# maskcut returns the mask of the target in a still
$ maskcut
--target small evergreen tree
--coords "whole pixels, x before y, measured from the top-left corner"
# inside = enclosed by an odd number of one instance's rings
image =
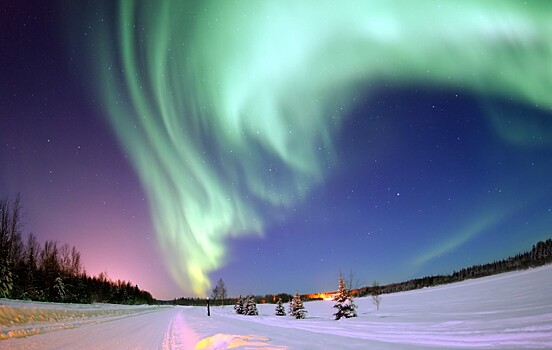
[[[285,316],[286,314],[285,309],[282,303],[282,299],[280,297],[277,302],[277,304],[275,310],[275,315],[278,316]]]
[[[258,315],[258,311],[256,306],[256,302],[254,296],[252,295],[247,298],[245,307],[245,315]]]
[[[296,292],[294,297],[290,305],[290,316],[294,317],[297,319],[304,319],[308,313],[304,306],[299,294]]]
[[[354,303],[352,297],[350,297],[349,292],[346,287],[342,274],[340,274],[339,284],[339,288],[337,293],[334,298],[334,300],[337,303],[332,307],[337,308],[337,312],[334,315],[336,320],[338,320],[342,317],[348,318],[357,316],[356,309],[357,307]]]
[[[234,311],[235,310],[237,314],[244,314],[244,306],[243,301],[241,295],[240,295],[234,307]]]

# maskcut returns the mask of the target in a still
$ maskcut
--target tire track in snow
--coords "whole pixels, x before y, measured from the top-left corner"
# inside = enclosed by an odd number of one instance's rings
[[[187,325],[182,313],[184,309],[176,308],[176,314],[171,320],[169,325],[166,331],[162,345],[162,350],[193,350],[198,340],[197,334]]]

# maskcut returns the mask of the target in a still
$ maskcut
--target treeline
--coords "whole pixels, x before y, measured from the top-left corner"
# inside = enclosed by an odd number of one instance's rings
[[[176,298],[171,301],[167,301],[161,302],[164,304],[180,305],[187,306],[207,306],[208,298],[192,297],[182,297],[180,298]],[[228,305],[233,304],[236,299],[234,298],[225,298],[227,299],[215,301],[210,299],[209,301],[211,306]]]
[[[279,298],[287,302],[293,300],[293,295],[285,293],[281,293],[279,294],[255,295],[249,296],[254,299],[256,303],[260,304],[269,303],[276,303]],[[176,305],[191,306],[207,306],[207,298],[189,297],[180,297],[182,298],[177,298],[170,301],[164,301],[159,303]],[[235,305],[241,296],[238,298],[225,298],[222,300],[214,300],[211,298],[210,302],[211,306],[226,305]]]
[[[390,284],[383,286],[364,287],[354,291],[355,295],[359,296],[374,295],[374,293],[382,294],[399,292],[452,283],[470,279],[483,277],[511,271],[520,270],[536,267],[552,263],[552,238],[545,241],[540,241],[534,245],[531,250],[502,260],[486,264],[482,264],[476,265],[456,271],[449,275],[442,275],[428,276],[403,282]]]
[[[18,299],[53,302],[91,303],[95,302],[133,304],[154,303],[154,300],[149,292],[140,290],[137,286],[125,281],[112,281],[103,273],[96,277],[89,277],[81,263],[81,255],[77,249],[66,244],[60,245],[56,242],[46,241],[42,246],[31,232],[23,242],[22,236],[23,226],[21,220],[21,209],[20,198],[18,195],[11,205],[7,197],[0,199],[0,297]]]

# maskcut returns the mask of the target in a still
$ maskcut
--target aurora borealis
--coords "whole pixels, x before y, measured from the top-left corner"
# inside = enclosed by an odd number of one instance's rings
[[[136,227],[155,230],[156,242],[151,242],[152,255],[162,260],[182,294],[207,295],[212,276],[222,276],[234,294],[325,290],[332,287],[338,270],[352,271],[368,284],[375,279],[387,282],[455,269],[517,253],[552,233],[552,164],[552,6],[546,2],[498,1],[435,2],[429,1],[351,1],[340,5],[330,2],[237,1],[167,2],[125,1],[96,4],[58,4],[51,28],[48,39],[63,43],[57,53],[70,68],[53,63],[50,69],[75,71],[64,78],[79,87],[82,110],[66,117],[112,130],[117,140],[107,151],[126,156],[104,159],[103,167],[130,163],[137,175],[149,212]],[[22,167],[2,166],[0,190],[34,198],[46,196],[43,189],[26,190],[40,175],[19,176]],[[15,135],[31,129],[43,139],[48,129],[33,124],[36,113],[51,113],[50,128],[63,123],[49,107],[29,106],[13,95],[5,108],[26,111],[29,129],[12,120]],[[4,141],[12,131],[2,131],[2,164],[14,164],[13,145],[21,140]],[[307,282],[288,275],[297,264],[311,279]],[[10,89],[20,81],[13,72],[3,83]],[[60,159],[59,167],[70,173],[76,163]],[[112,186],[110,196],[124,195],[125,186]],[[94,183],[85,179],[73,185],[93,189]],[[79,140],[79,133],[70,129],[65,139]],[[80,207],[83,218],[100,214]],[[128,205],[143,213],[146,203]],[[41,223],[32,221],[33,229],[40,236]],[[63,81],[54,86],[63,91]],[[30,212],[40,210],[33,203]]]

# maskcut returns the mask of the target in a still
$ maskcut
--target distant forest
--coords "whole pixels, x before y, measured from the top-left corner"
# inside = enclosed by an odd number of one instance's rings
[[[465,280],[483,277],[517,270],[521,270],[540,266],[552,263],[552,238],[545,241],[540,241],[534,245],[531,250],[499,261],[495,261],[491,263],[476,265],[456,271],[448,275],[437,275],[414,279],[408,281],[380,286],[364,287],[351,292],[357,296],[392,293],[448,284]]]
[[[81,263],[81,255],[77,249],[66,244],[61,245],[56,242],[47,241],[41,246],[32,233],[27,236],[24,243],[22,239],[23,225],[21,219],[21,210],[20,197],[18,196],[11,204],[6,196],[0,200],[0,297],[27,300],[54,302],[89,303],[95,302],[110,303],[134,304],[155,303],[149,292],[141,290],[137,286],[125,281],[111,281],[103,272],[96,277],[89,277]]]
[[[414,279],[403,282],[379,286],[378,284],[350,290],[351,296],[360,297],[371,295],[378,295],[418,289],[457,282],[469,279],[477,278],[512,271],[526,269],[552,263],[552,238],[545,241],[540,241],[534,245],[530,251],[518,254],[516,256],[486,264],[476,265],[456,271],[449,275],[437,275]],[[258,295],[254,296],[257,303],[274,303],[280,298],[285,301],[289,301],[294,297],[290,294],[284,293],[276,294]],[[203,298],[189,298],[184,297],[165,302],[166,304],[183,305],[206,305],[207,300]],[[321,300],[320,293],[314,294],[305,294],[301,295],[302,300],[308,301],[317,300]],[[235,304],[238,298],[228,298],[224,300],[224,304]],[[336,292],[328,292],[323,294],[331,295]]]

